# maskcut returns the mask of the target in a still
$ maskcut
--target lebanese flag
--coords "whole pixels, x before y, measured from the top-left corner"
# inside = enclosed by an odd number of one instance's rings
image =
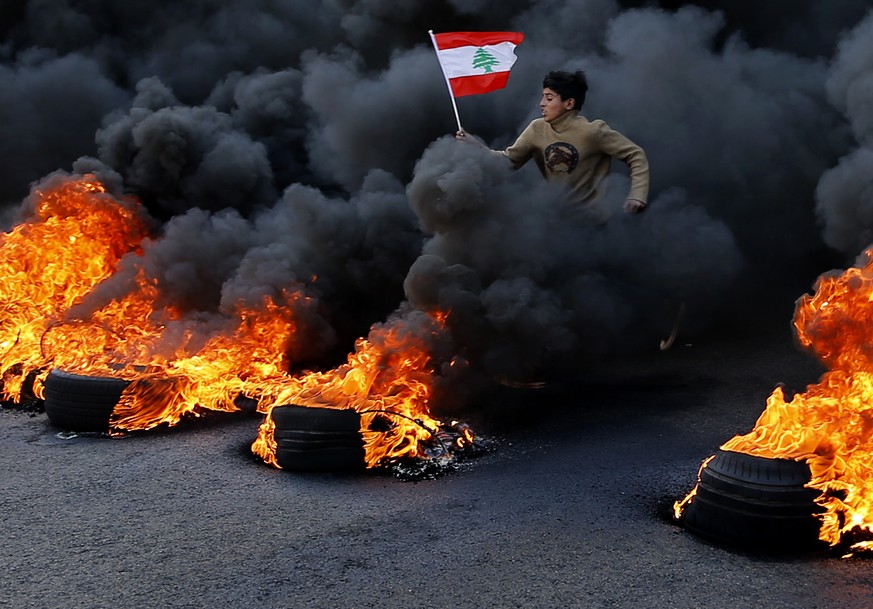
[[[439,62],[452,91],[454,97],[486,93],[503,88],[507,85],[510,70],[517,58],[514,51],[517,45],[523,41],[524,35],[518,32],[452,32],[432,35]]]

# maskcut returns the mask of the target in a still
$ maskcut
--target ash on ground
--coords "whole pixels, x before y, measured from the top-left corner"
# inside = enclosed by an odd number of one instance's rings
[[[463,463],[484,454],[493,448],[493,442],[485,438],[476,436],[468,425],[457,421],[453,421],[435,433],[427,443],[422,457],[391,460],[377,468],[401,480],[412,481],[431,480],[458,470]]]

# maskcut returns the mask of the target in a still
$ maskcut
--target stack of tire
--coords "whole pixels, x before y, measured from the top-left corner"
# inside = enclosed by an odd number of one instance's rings
[[[821,522],[817,517],[824,509],[814,502],[820,491],[805,486],[810,480],[810,471],[806,463],[792,460],[764,458],[720,449],[701,471],[696,493],[682,515],[681,521],[686,528],[703,537],[729,545],[762,551],[777,552],[819,548],[825,546],[818,538]]]
[[[59,369],[53,369],[44,380],[44,406],[47,417],[52,424],[62,429],[83,432],[106,432],[109,428],[109,419],[123,392],[130,382],[119,378],[95,376],[87,376],[69,373]]]
[[[296,471],[359,471],[365,468],[364,448],[360,416],[354,409],[339,409],[319,408],[296,405],[281,405],[273,408],[269,415],[275,424],[274,439],[277,444],[276,459],[282,469]]]

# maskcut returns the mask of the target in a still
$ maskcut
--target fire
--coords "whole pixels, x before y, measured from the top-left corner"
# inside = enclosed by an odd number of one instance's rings
[[[62,320],[69,309],[78,303],[102,281],[113,274],[124,255],[137,249],[147,232],[143,214],[135,200],[112,197],[95,177],[86,176],[78,180],[58,180],[43,190],[36,190],[31,194],[32,216],[0,237],[0,274],[4,279],[0,292],[0,304],[4,313],[0,322],[0,365],[3,399],[13,401],[20,400],[23,383],[28,375],[45,367],[48,363],[42,349],[42,339],[48,329]]]
[[[234,411],[240,396],[257,402],[258,411],[268,414],[274,406],[288,403],[331,408],[351,408],[360,413],[367,466],[376,466],[387,459],[423,456],[423,443],[435,438],[442,424],[428,415],[434,377],[429,344],[443,332],[444,315],[421,315],[413,325],[400,319],[373,327],[367,339],[360,338],[345,364],[331,371],[295,375],[287,354],[302,335],[297,317],[316,303],[303,284],[263,298],[258,305],[219,312],[205,320],[189,317],[162,298],[156,281],[145,274],[141,263],[147,235],[146,214],[136,200],[112,198],[93,176],[66,179],[32,195],[34,215],[0,239],[0,271],[6,278],[1,296],[6,314],[0,324],[4,400],[18,400],[27,377],[35,375],[34,392],[41,396],[41,382],[53,367],[80,374],[120,377],[130,381],[109,420],[112,434],[176,424],[185,416],[210,411]],[[267,415],[252,449],[267,462],[275,465],[272,421]],[[123,257],[128,278],[121,284],[120,294],[95,296],[96,290],[117,273]],[[459,447],[473,443],[469,428],[459,431]]]
[[[368,339],[358,339],[354,353],[349,355],[345,364],[331,371],[312,373],[277,384],[253,383],[253,393],[259,395],[268,413],[274,407],[290,403],[312,407],[351,408],[360,413],[367,467],[377,466],[390,458],[423,457],[423,443],[436,437],[442,423],[428,415],[433,379],[427,334],[407,332],[401,323],[373,326]],[[278,466],[275,460],[274,423],[268,415],[251,450],[269,463]],[[442,333],[442,322],[436,317],[429,317],[426,330],[432,335]],[[377,418],[388,425],[376,425]]]
[[[116,430],[145,430],[162,424],[175,425],[186,415],[209,411],[237,411],[236,400],[240,395],[252,397],[262,384],[286,382],[292,378],[286,371],[285,351],[288,338],[295,333],[295,324],[286,305],[304,297],[298,293],[284,294],[283,306],[267,298],[258,310],[242,311],[227,316],[222,327],[214,332],[202,346],[192,351],[189,344],[178,346],[171,357],[163,356],[154,346],[154,337],[149,341],[141,341],[137,362],[143,362],[148,371],[140,373],[128,368],[123,371],[131,375],[134,382],[126,389],[110,420]]]
[[[674,519],[679,520],[687,506],[692,502],[698,491],[698,487],[696,485],[686,496],[685,498],[680,501],[675,502],[673,506],[673,515]],[[698,480],[700,477],[700,472],[715,458],[715,454],[705,459],[700,466],[698,474]]]
[[[730,439],[721,448],[767,458],[780,458],[806,461],[812,471],[809,486],[822,492],[816,502],[825,508],[820,529],[820,539],[834,546],[851,537],[853,549],[873,549],[873,396],[873,251],[867,250],[857,266],[840,273],[831,273],[821,276],[814,287],[814,295],[804,295],[798,302],[794,319],[794,327],[800,343],[819,357],[829,368],[819,381],[787,400],[781,387],[777,387],[768,398],[766,408],[750,433]]]
[[[278,462],[276,454],[278,447],[274,437],[275,431],[275,423],[271,417],[267,416],[259,428],[258,436],[251,447],[252,452],[263,460],[264,462],[277,468],[281,468]]]

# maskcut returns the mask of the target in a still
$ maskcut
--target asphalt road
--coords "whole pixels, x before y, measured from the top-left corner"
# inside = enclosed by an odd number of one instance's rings
[[[821,554],[776,556],[745,553],[705,542],[667,519],[668,506],[692,487],[699,463],[728,438],[751,428],[776,382],[798,391],[819,378],[820,366],[794,346],[787,322],[769,333],[726,337],[687,345],[680,339],[672,349],[586,370],[540,390],[497,392],[472,415],[477,431],[493,441],[494,450],[437,479],[411,482],[384,475],[303,475],[277,470],[254,461],[247,450],[260,419],[249,415],[203,419],[171,430],[118,439],[80,436],[66,439],[41,416],[10,410],[0,411],[1,508],[3,519],[0,608],[131,608],[476,607],[694,608],[715,607],[817,608],[873,606],[869,562]]]

